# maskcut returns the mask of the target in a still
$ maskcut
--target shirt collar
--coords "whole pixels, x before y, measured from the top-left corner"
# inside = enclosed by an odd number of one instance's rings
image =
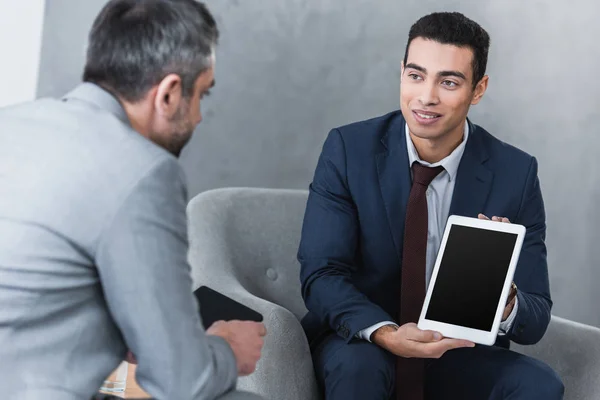
[[[469,133],[468,123],[465,121],[464,132],[464,136],[462,141],[456,149],[449,155],[440,161],[432,164],[426,162],[420,159],[415,147],[410,136],[408,125],[405,125],[405,133],[408,151],[409,167],[416,161],[425,166],[432,167],[442,166],[447,173],[451,181],[455,179],[462,156],[464,152]]]

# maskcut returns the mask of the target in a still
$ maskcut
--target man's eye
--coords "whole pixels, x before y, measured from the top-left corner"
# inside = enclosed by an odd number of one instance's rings
[[[447,80],[446,80],[441,83],[444,85],[450,87],[455,87],[458,85],[455,82]]]
[[[419,75],[412,73],[408,75],[411,79],[416,80],[418,80],[422,78]]]

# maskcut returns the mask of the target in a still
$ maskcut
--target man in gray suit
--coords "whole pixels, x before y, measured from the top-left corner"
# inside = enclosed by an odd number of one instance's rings
[[[215,21],[203,4],[190,0],[112,0],[102,9],[91,30],[83,83],[60,100],[44,99],[0,110],[0,397],[13,400],[89,399],[130,350],[138,357],[137,379],[141,387],[158,399],[255,398],[234,393],[237,377],[252,373],[260,356],[265,328],[256,322],[219,322],[204,332],[192,290],[193,285],[187,260],[186,184],[177,157],[201,119],[200,102],[213,85],[214,51],[218,36]]]

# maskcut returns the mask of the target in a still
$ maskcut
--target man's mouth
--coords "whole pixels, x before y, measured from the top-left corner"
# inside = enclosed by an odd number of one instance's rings
[[[420,124],[424,124],[427,125],[435,123],[438,119],[440,119],[442,115],[437,113],[427,111],[419,110],[414,110],[412,111],[413,113],[415,118]]]
[[[415,109],[414,113],[421,118],[426,119],[432,119],[441,117],[441,115],[436,113],[420,111],[416,111]]]

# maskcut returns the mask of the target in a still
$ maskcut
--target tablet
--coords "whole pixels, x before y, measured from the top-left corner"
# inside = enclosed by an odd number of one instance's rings
[[[216,291],[206,286],[202,286],[193,292],[196,298],[199,303],[200,313],[204,328],[207,329],[215,322],[220,320],[225,321],[237,320],[263,322],[263,316],[254,310]]]
[[[430,281],[418,324],[419,329],[439,331],[445,337],[469,340],[478,344],[491,345],[496,341],[500,323],[509,293],[525,234],[525,226],[458,216],[450,216],[447,223]]]

